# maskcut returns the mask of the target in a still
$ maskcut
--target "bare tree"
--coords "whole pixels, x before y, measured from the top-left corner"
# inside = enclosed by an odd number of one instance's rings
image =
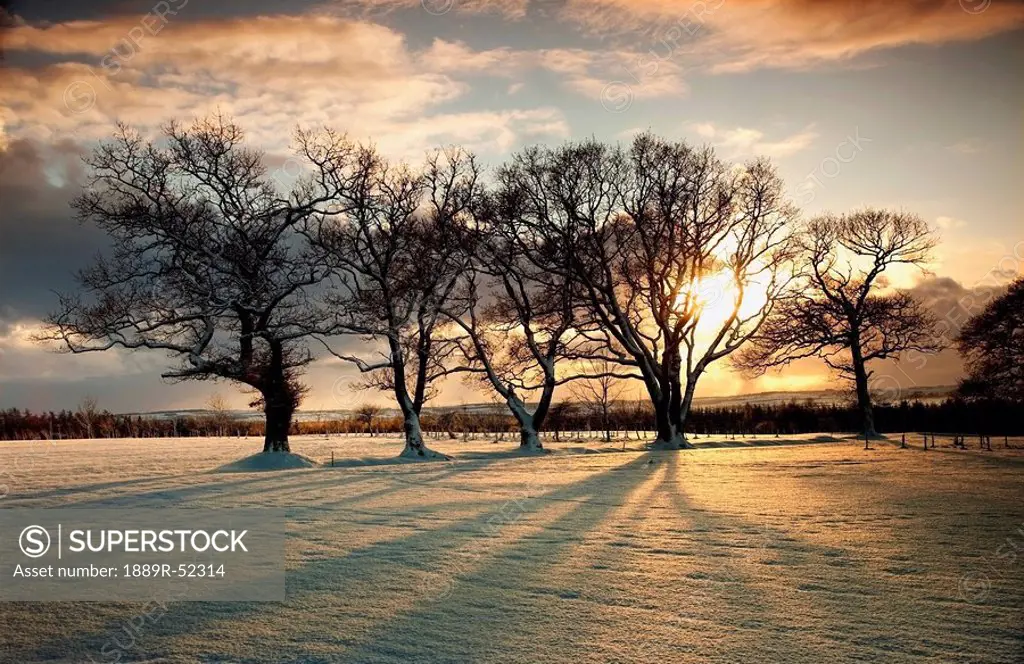
[[[96,432],[95,428],[99,420],[99,414],[98,403],[95,397],[91,396],[87,396],[80,401],[75,414],[75,418],[81,423],[86,438],[91,439],[95,437]]]
[[[894,358],[907,351],[934,352],[942,347],[937,337],[931,333],[935,321],[909,293],[888,288],[887,270],[900,264],[921,268],[928,260],[937,240],[927,224],[917,215],[870,208],[842,216],[823,216],[810,221],[799,235],[799,294],[781,304],[747,347],[736,358],[736,365],[753,376],[802,358],[817,357],[854,384],[865,435],[876,435],[870,389],[871,373],[867,365],[874,360]]]
[[[229,380],[252,388],[266,417],[265,451],[287,451],[291,418],[305,391],[298,378],[312,356],[305,342],[323,317],[311,293],[330,273],[321,254],[298,232],[313,213],[336,198],[329,172],[340,144],[327,135],[323,140],[308,134],[298,133],[298,153],[312,165],[312,175],[301,179],[284,195],[269,174],[261,152],[244,147],[242,129],[219,115],[186,127],[173,122],[165,127],[164,141],[155,144],[124,125],[86,161],[92,173],[84,193],[73,204],[81,219],[97,224],[112,240],[111,252],[77,276],[84,293],[61,296],[59,310],[48,318],[49,329],[41,339],[56,340],[73,353],[102,351],[114,348],[163,350],[182,362],[163,376],[175,380]]]
[[[697,383],[710,364],[732,353],[751,336],[787,290],[790,281],[784,268],[790,252],[790,223],[796,212],[783,196],[781,181],[767,161],[755,161],[736,167],[719,161],[710,148],[698,149],[645,134],[637,137],[629,150],[589,141],[552,150],[531,149],[514,157],[509,173],[529,195],[523,214],[523,225],[561,253],[546,266],[553,271],[565,269],[580,297],[572,356],[620,366],[615,378],[640,377],[655,408],[658,447],[690,447],[683,432]]]
[[[611,422],[612,410],[624,391],[625,386],[621,380],[614,377],[614,367],[606,360],[591,361],[586,362],[585,373],[596,377],[579,379],[571,383],[570,389],[575,401],[583,405],[589,413],[595,416],[599,419],[606,443],[611,441]]]
[[[230,407],[227,401],[218,391],[208,397],[207,406],[213,414],[213,420],[214,424],[217,428],[218,436],[223,437],[228,429],[233,420]]]
[[[371,147],[359,146],[335,164],[335,177],[343,180],[339,211],[321,218],[315,241],[329,252],[336,276],[330,302],[334,309],[333,330],[336,334],[353,335],[383,345],[376,358],[341,352],[325,339],[328,350],[338,358],[353,363],[367,376],[364,385],[392,392],[402,414],[406,442],[401,456],[415,458],[446,458],[424,446],[419,417],[424,403],[433,396],[437,381],[450,373],[448,362],[458,347],[441,312],[467,265],[460,247],[458,227],[477,193],[477,167],[473,157],[455,148],[432,155],[422,172],[412,172],[407,166],[390,164]]]
[[[356,419],[363,424],[364,432],[371,436],[374,436],[374,424],[382,412],[382,408],[373,404],[363,404],[356,409]]]
[[[565,353],[565,340],[574,324],[574,301],[566,270],[550,270],[549,265],[559,252],[523,225],[523,208],[527,201],[526,194],[506,169],[498,172],[498,186],[475,206],[471,222],[463,237],[463,247],[470,260],[460,290],[443,311],[466,334],[461,353],[468,363],[466,369],[477,373],[504,401],[519,425],[521,449],[531,451],[543,449],[538,433],[542,430],[558,380],[556,364]],[[536,404],[531,412],[527,399],[530,394],[536,394]]]

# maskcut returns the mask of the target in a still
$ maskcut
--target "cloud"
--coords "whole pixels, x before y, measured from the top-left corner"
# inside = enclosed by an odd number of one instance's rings
[[[912,393],[916,387],[942,385],[955,385],[963,375],[963,362],[955,348],[955,339],[967,321],[980,312],[1006,289],[1001,283],[965,285],[949,277],[931,277],[918,283],[910,291],[934,317],[935,323],[929,333],[945,348],[936,354],[905,353],[898,361],[885,361],[877,363],[874,379],[887,391],[904,396]]]
[[[967,226],[967,222],[963,220],[945,216],[941,216],[936,219],[936,226],[940,229],[945,230],[962,228]]]
[[[476,112],[466,131],[446,105],[467,95],[471,86],[459,77],[473,70],[470,55],[480,59],[477,70],[503,56],[500,52],[473,54],[459,44],[437,43],[424,53],[411,51],[400,33],[373,23],[323,16],[256,17],[167,23],[157,34],[140,36],[139,19],[125,17],[99,22],[80,21],[44,26],[21,25],[8,32],[8,49],[46,55],[41,65],[10,67],[0,97],[0,114],[10,134],[46,141],[71,134],[82,142],[107,136],[116,118],[150,130],[170,117],[186,118],[219,110],[240,119],[256,143],[283,148],[284,127],[330,124],[361,138],[374,138],[384,150],[404,156],[419,155],[432,145],[413,142],[428,137],[441,143],[474,142],[479,149],[504,150],[510,134],[535,133],[539,125],[565,132],[560,112],[552,107]],[[490,121],[500,142],[489,145],[480,143],[482,121]]]
[[[513,73],[505,67],[511,66],[518,70],[527,64],[528,54],[504,48],[475,51],[462,42],[454,42],[435,38],[430,47],[419,58],[424,67],[430,71],[470,73],[474,74],[491,73],[501,76],[508,76]]]
[[[400,10],[412,10],[423,14],[425,19],[431,15],[439,17],[448,15],[489,14],[497,15],[507,20],[517,20],[525,17],[531,0],[334,0],[323,5],[325,10],[337,10],[344,13],[368,16]]]
[[[2,380],[8,382],[40,379],[51,380],[63,380],[70,374],[78,378],[89,379],[104,378],[131,373],[160,373],[166,366],[159,354],[136,353],[120,350],[109,352],[80,354],[76,355],[57,352],[59,348],[54,345],[37,343],[33,337],[42,331],[42,326],[38,321],[28,319],[12,322],[0,335],[0,360],[3,364]]]
[[[522,142],[531,143],[552,137],[562,138],[569,135],[569,128],[560,112],[552,109],[527,109],[522,110],[451,113],[433,118],[430,123],[408,122],[393,125],[387,141],[377,141],[382,144],[393,143],[408,145],[439,146],[455,142],[452,137],[458,137],[457,142],[463,147],[476,152],[487,150],[502,153],[508,152]]]
[[[631,85],[633,96],[639,98],[655,98],[684,95],[687,90],[680,65],[670,60],[652,61],[648,54],[624,49],[611,50],[559,49],[518,50],[506,48],[474,51],[463,43],[437,39],[420,58],[425,67],[432,71],[515,78],[524,78],[532,72],[545,71],[558,77],[567,89],[594,100],[600,100],[611,82],[625,82]]]
[[[544,67],[564,77],[566,86],[571,90],[586,97],[604,102],[613,86],[627,88],[630,99],[651,99],[681,97],[689,91],[682,74],[682,69],[677,63],[670,61],[648,61],[643,54],[626,51],[611,51],[589,60],[583,56],[590,52],[570,51],[548,51],[543,54]]]
[[[984,152],[986,146],[981,142],[975,139],[964,139],[946,147],[947,150],[962,155],[976,155]]]
[[[51,290],[66,290],[72,286],[72,271],[85,265],[89,258],[106,246],[106,240],[98,230],[77,224],[68,202],[78,193],[82,177],[81,146],[67,140],[44,147],[32,141],[15,138],[0,155],[0,244],[0,332],[15,320],[42,316],[55,302]]]
[[[699,136],[721,150],[726,156],[737,158],[764,156],[778,158],[793,155],[810,147],[818,135],[810,126],[795,134],[775,140],[766,140],[764,132],[756,129],[740,127],[730,128],[719,127],[710,122],[692,124],[691,129]]]
[[[937,44],[972,41],[1024,27],[1024,4],[1010,0],[993,0],[982,12],[968,13],[960,0],[915,0],[907,3],[886,0],[568,0],[561,16],[602,34],[642,30],[652,37],[657,48],[679,48],[679,44],[700,43],[700,51],[706,56],[713,71],[721,73],[745,71],[760,68],[802,68],[828,63],[848,61],[865,53],[914,44]]]
[[[75,221],[68,202],[79,192],[84,175],[80,158],[121,119],[149,133],[170,118],[186,119],[218,110],[235,117],[248,133],[251,144],[271,150],[267,161],[282,160],[290,126],[329,124],[360,138],[372,138],[389,155],[419,160],[429,147],[456,142],[479,152],[506,152],[522,144],[570,134],[563,113],[553,106],[490,109],[449,106],[469,93],[468,72],[437,60],[429,62],[410,49],[402,35],[383,26],[338,18],[297,16],[207,20],[166,24],[158,34],[128,40],[140,23],[136,18],[114,18],[102,23],[81,21],[43,26],[22,24],[8,32],[5,47],[18,55],[5,70],[0,96],[0,201],[0,380],[1,402],[52,408],[72,404],[91,389],[83,377],[103,377],[104,404],[121,410],[189,402],[198,389],[166,387],[158,377],[167,362],[160,354],[107,353],[84,356],[55,355],[29,341],[29,335],[56,304],[52,290],[74,290],[73,273],[108,245],[103,233]]]

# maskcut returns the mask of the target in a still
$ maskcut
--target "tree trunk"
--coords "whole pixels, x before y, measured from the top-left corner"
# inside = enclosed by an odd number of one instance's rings
[[[284,363],[284,347],[280,341],[270,341],[271,355],[269,364],[266,368],[260,389],[263,400],[265,419],[265,437],[264,452],[291,452],[288,438],[293,415],[298,403],[297,395],[300,394],[300,387],[290,382],[285,372]]]
[[[657,438],[651,447],[655,449],[670,450],[689,449],[693,447],[685,438],[680,429],[677,428],[677,420],[672,415],[667,404],[659,403],[656,406]]]
[[[420,411],[425,393],[425,373],[418,371],[415,398],[411,397],[406,386],[406,368],[402,354],[402,350],[395,337],[390,337],[390,346],[393,368],[394,394],[402,414],[405,445],[399,457],[420,460],[436,459],[447,460],[448,456],[429,449],[424,443],[420,420]]]
[[[542,429],[547,417],[553,398],[554,391],[556,386],[553,374],[546,376],[541,394],[538,400],[537,405],[532,415],[533,425],[538,432]]]
[[[543,451],[543,446],[540,440],[534,418],[526,409],[525,405],[515,397],[510,397],[507,403],[518,423],[520,428],[520,450],[526,452]]]
[[[294,410],[289,395],[264,396],[265,405],[264,409],[266,421],[265,428],[265,435],[264,452],[290,452],[289,439],[289,433]]]
[[[448,456],[432,450],[424,444],[419,415],[411,408],[403,408],[403,426],[405,438],[405,446],[399,457],[403,458],[422,459],[435,459],[448,460]]]
[[[670,445],[675,433],[672,427],[669,415],[669,405],[666,399],[662,398],[657,400],[652,400],[655,412],[655,428],[657,433],[657,437],[653,444],[654,449],[663,449]]]
[[[854,370],[856,391],[858,405],[862,418],[862,434],[871,437],[878,436],[875,426],[873,411],[869,389],[869,377],[860,351],[859,344],[855,342],[851,347],[852,362]]]
[[[671,379],[667,381],[668,393],[655,403],[656,419],[658,436],[652,447],[656,449],[665,449],[669,450],[690,449],[694,447],[686,439],[682,429],[682,404],[679,381]]]
[[[694,446],[687,439],[685,433],[685,428],[692,405],[695,393],[696,384],[700,373],[696,373],[687,380],[686,385],[681,398],[678,413],[678,422],[677,429],[683,443],[682,447],[685,449],[694,449]]]
[[[544,451],[542,443],[536,430],[531,427],[520,426],[520,450],[526,452],[537,452]]]

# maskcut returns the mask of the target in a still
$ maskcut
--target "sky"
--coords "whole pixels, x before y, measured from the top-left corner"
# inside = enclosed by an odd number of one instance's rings
[[[0,77],[0,407],[70,408],[89,395],[114,412],[202,407],[214,390],[242,408],[248,399],[227,385],[165,383],[158,377],[168,359],[159,353],[58,354],[30,340],[42,317],[56,306],[56,292],[74,290],[73,274],[105,247],[101,233],[75,220],[67,204],[79,192],[84,174],[79,158],[123,120],[154,136],[163,122],[223,112],[234,117],[287,181],[288,141],[294,127],[330,126],[374,143],[391,156],[416,161],[437,145],[462,144],[491,166],[523,146],[589,137],[622,142],[641,130],[715,147],[725,159],[772,158],[805,217],[872,205],[920,214],[941,233],[941,245],[926,271],[897,274],[897,285],[914,289],[953,329],[1024,268],[1021,210],[1024,2],[989,0],[463,0],[206,1],[200,0],[62,2],[13,0],[3,29]],[[702,381],[698,394],[711,396],[784,389],[838,388],[823,365],[809,360],[778,374],[750,381],[719,365]],[[363,401],[386,402],[387,395],[352,393],[355,369],[325,359],[311,366],[306,408],[346,408]],[[878,367],[896,390],[955,383],[961,369],[954,353]],[[470,403],[490,398],[470,385],[447,385],[438,404]]]

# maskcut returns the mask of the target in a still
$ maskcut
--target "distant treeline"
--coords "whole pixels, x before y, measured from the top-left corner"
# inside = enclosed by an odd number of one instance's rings
[[[67,411],[40,413],[10,408],[0,412],[0,440],[225,436],[264,436],[264,421],[237,418],[229,413],[172,417],[149,417],[113,414],[106,411]],[[690,415],[688,431],[695,434],[778,435],[824,432],[843,433],[860,431],[860,413],[854,404],[817,404],[806,401],[781,404],[695,408]],[[1024,435],[1024,403],[1004,401],[980,401],[951,398],[937,403],[908,402],[876,406],[876,417],[880,432],[923,431],[954,434]],[[553,404],[546,427],[557,441],[556,431],[622,432],[653,431],[655,415],[647,403],[616,402],[605,417],[599,410],[572,401]],[[423,430],[444,435],[513,432],[518,430],[513,418],[504,414],[437,409],[423,414]],[[365,434],[397,434],[403,432],[401,416],[356,411],[350,417],[292,422],[292,435]]]

